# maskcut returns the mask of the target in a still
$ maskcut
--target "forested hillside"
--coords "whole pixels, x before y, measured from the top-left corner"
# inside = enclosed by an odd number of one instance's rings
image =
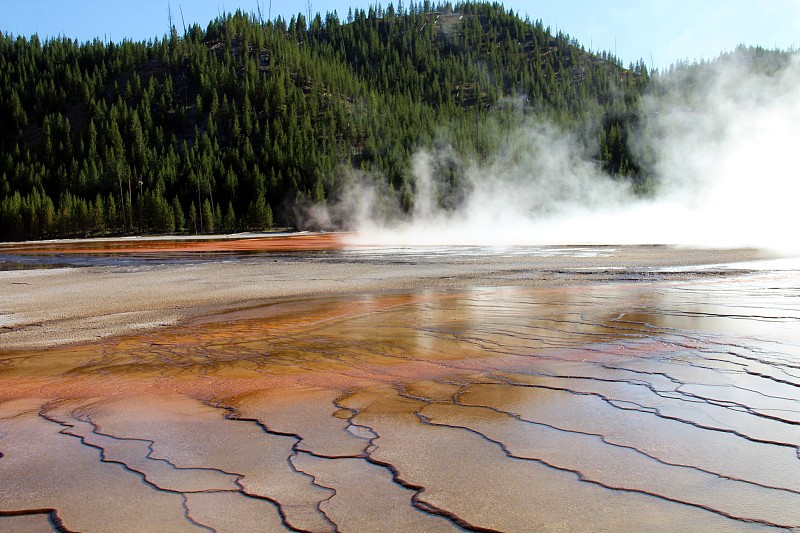
[[[634,106],[649,78],[643,63],[625,69],[612,55],[590,53],[562,32],[554,35],[538,21],[524,20],[497,4],[467,3],[431,5],[429,1],[352,11],[342,19],[336,14],[268,21],[240,12],[221,16],[206,27],[192,26],[154,41],[111,43],[1,36],[0,47],[0,239],[145,233],[220,232],[302,226],[299,208],[339,198],[353,172],[362,172],[389,185],[402,209],[411,210],[416,196],[410,157],[418,150],[447,144],[457,155],[479,161],[490,157],[499,146],[496,133],[538,116],[578,132],[595,153],[597,164],[620,179],[631,179],[642,188],[644,182],[626,147]],[[439,202],[447,207],[458,194],[460,173],[457,163],[436,169],[446,184]]]

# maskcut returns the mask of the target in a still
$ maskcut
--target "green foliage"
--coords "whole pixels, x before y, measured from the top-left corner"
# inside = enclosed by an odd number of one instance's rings
[[[215,229],[215,219],[213,211],[210,203],[208,199],[204,199],[201,212],[201,228],[203,233],[214,233]]]
[[[561,31],[555,35],[539,21],[523,20],[498,4],[464,2],[433,5],[427,2],[352,10],[345,21],[330,13],[307,20],[304,15],[264,22],[241,12],[223,15],[202,28],[198,26],[151,41],[112,43],[0,36],[0,238],[12,239],[154,232],[262,230],[292,225],[297,203],[318,203],[342,196],[343,175],[353,168],[383,177],[389,189],[397,191],[401,210],[409,211],[415,199],[410,155],[446,141],[458,157],[483,160],[499,147],[490,132],[496,123],[509,128],[532,113],[566,127],[586,130],[585,141],[597,145],[597,162],[608,172],[647,186],[627,146],[633,108],[650,75],[642,63],[625,70],[613,55],[589,53]],[[456,205],[460,196],[458,167],[443,165],[447,186],[441,205]]]
[[[186,223],[183,210],[180,201],[177,196],[173,198],[172,205],[174,224],[175,222],[175,230],[178,232],[182,232],[186,230]]]
[[[273,213],[271,207],[265,200],[264,195],[260,195],[249,204],[247,219],[249,229],[260,231],[273,229]]]

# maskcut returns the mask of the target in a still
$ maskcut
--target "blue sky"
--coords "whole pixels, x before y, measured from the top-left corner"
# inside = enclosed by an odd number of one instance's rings
[[[739,44],[786,48],[800,46],[800,0],[543,0],[539,1],[505,0],[504,6],[532,19],[541,19],[546,26],[564,31],[588,48],[616,52],[626,65],[639,59],[662,69],[678,60],[711,59]],[[85,41],[96,37],[119,41],[125,38],[144,40],[163,35],[167,29],[168,0],[0,0],[0,32],[27,36],[37,32],[40,37],[63,35]],[[307,10],[308,0],[170,0],[176,26],[180,27],[181,9],[187,25],[196,21],[203,27],[224,10],[233,11],[238,8],[255,13],[259,1],[265,13],[271,9],[272,17],[282,16],[286,18]],[[349,6],[367,8],[372,2],[360,0],[311,0],[311,11],[323,13],[336,10],[341,18],[345,18]]]

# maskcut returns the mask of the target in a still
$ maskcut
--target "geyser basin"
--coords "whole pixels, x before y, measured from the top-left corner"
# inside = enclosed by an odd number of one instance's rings
[[[757,530],[800,526],[800,462],[798,458],[800,343],[797,271],[747,271],[686,265],[754,257],[755,253],[615,247],[602,252],[459,254],[455,250],[403,255],[354,252],[304,256],[276,264],[270,255],[188,265],[153,265],[140,269],[101,267],[1,273],[8,310],[3,346],[28,346],[83,322],[84,334],[106,335],[108,324],[120,325],[108,309],[135,323],[142,305],[153,303],[150,328],[84,343],[37,350],[3,349],[0,368],[0,529],[191,531],[306,530],[594,530],[598,531]],[[77,294],[99,294],[117,288],[93,302],[73,301]],[[167,315],[178,315],[173,325],[157,327]]]

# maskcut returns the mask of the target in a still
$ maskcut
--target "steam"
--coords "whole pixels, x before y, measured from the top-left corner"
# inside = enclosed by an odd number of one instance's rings
[[[676,71],[661,77],[639,111],[642,124],[634,145],[651,163],[647,171],[658,184],[656,197],[644,199],[633,194],[626,180],[615,180],[603,174],[576,137],[549,124],[530,123],[510,134],[495,157],[483,165],[456,160],[450,151],[420,152],[414,157],[415,202],[410,215],[402,216],[393,192],[362,176],[351,179],[359,194],[347,194],[348,204],[335,206],[336,216],[349,218],[357,230],[350,241],[359,244],[409,245],[480,245],[493,246],[555,244],[671,244],[800,249],[795,242],[800,181],[796,154],[800,151],[800,60],[795,53],[782,68],[755,68],[746,53],[737,53],[697,68]],[[437,199],[447,183],[437,182],[435,169],[444,163],[457,167],[462,195],[454,209],[440,208]],[[331,218],[330,211],[319,216]]]
[[[785,67],[776,73],[765,72],[763,67],[754,67],[750,55],[736,54],[707,67],[710,71],[698,79],[667,78],[664,95],[647,99],[645,111],[655,118],[642,139],[654,146],[657,157],[655,172],[664,184],[660,204],[668,203],[681,205],[685,216],[680,222],[670,218],[663,222],[676,224],[675,229],[663,235],[679,243],[732,246],[736,245],[778,249],[799,249],[793,234],[798,221],[796,202],[800,186],[796,154],[800,139],[800,56],[794,54]]]

